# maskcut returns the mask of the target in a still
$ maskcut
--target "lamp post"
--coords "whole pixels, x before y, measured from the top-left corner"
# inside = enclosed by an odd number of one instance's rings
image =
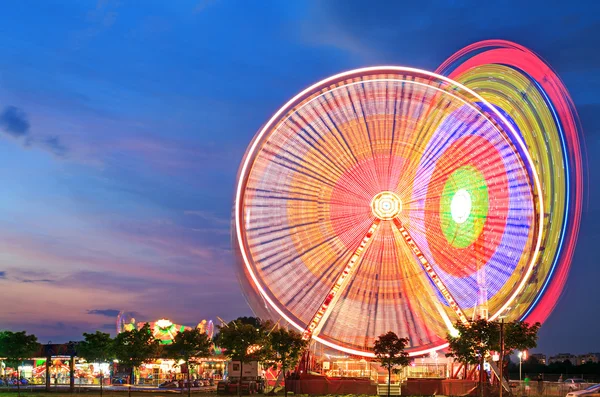
[[[499,364],[499,381],[500,385],[499,392],[499,397],[502,397],[503,393],[503,373],[504,351],[504,317],[501,318],[500,327],[500,341]]]
[[[527,359],[527,351],[521,351],[518,353],[519,361],[519,370],[520,382],[522,379],[522,361]]]

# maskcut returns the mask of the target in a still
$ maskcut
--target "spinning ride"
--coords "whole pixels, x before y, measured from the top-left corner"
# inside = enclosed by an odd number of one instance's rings
[[[558,297],[570,260],[577,233],[581,204],[581,164],[575,108],[564,105],[558,113],[555,99],[572,105],[563,87],[554,98],[526,71],[517,67],[507,71],[507,63],[487,65],[479,55],[513,43],[496,42],[455,55],[439,69],[457,80],[418,69],[398,67],[373,67],[342,73],[311,86],[284,105],[255,136],[242,163],[236,192],[234,233],[243,273],[242,283],[255,313],[283,319],[309,337],[343,352],[368,357],[376,337],[390,330],[410,340],[409,354],[416,355],[446,347],[445,334],[454,331],[453,323],[479,317],[542,318]],[[506,73],[521,86],[502,84]],[[525,89],[536,98],[523,97],[519,89]],[[539,77],[548,78],[548,67]],[[456,64],[472,55],[462,66]]]

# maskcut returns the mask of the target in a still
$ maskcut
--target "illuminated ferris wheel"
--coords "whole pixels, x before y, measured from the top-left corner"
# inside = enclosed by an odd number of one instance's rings
[[[415,355],[442,348],[456,321],[465,322],[476,317],[545,320],[564,284],[577,234],[581,208],[581,167],[576,114],[564,87],[551,70],[530,51],[509,42],[482,42],[467,48],[443,64],[437,74],[413,68],[379,67],[360,69],[333,76],[306,89],[283,106],[256,135],[242,163],[236,192],[234,240],[240,254],[243,284],[255,313],[285,320],[309,337],[337,350],[361,356],[372,356],[371,347],[376,337],[390,330],[410,340],[409,353]],[[508,55],[518,66],[503,60]]]

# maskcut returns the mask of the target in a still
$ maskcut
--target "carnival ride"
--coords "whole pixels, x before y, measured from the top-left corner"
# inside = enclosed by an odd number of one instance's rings
[[[332,76],[308,88],[287,102],[256,134],[242,162],[236,190],[234,216],[234,244],[240,255],[242,287],[256,315],[284,319],[307,337],[345,353],[372,358],[371,346],[377,336],[391,330],[410,340],[409,354],[420,355],[446,347],[446,334],[455,332],[452,324],[478,318],[543,321],[551,311],[565,283],[578,233],[582,201],[582,166],[578,117],[568,92],[556,74],[532,52],[517,44],[499,40],[475,43],[449,58],[435,73],[413,68],[387,66],[358,69]]]
[[[212,320],[208,320],[204,319],[195,327],[201,331],[199,332],[206,333],[210,339],[212,339],[214,335],[214,324]]]
[[[117,334],[126,331],[131,331],[136,329],[136,325],[135,314],[131,312],[127,312],[122,309],[117,316],[116,324],[116,328]]]
[[[186,330],[191,330],[192,327],[176,324],[170,320],[165,318],[162,318],[153,322],[148,322],[153,336],[162,344],[172,344],[177,334]],[[120,311],[117,317],[117,333],[129,331],[136,329],[141,329],[147,322],[136,322],[133,312]],[[213,321],[204,319],[205,320],[200,321],[196,327],[201,333],[205,333],[212,340],[214,333],[214,326]]]
[[[172,344],[177,334],[191,328],[185,326],[172,323],[170,320],[163,318],[153,322],[149,323],[152,334],[156,340],[157,340],[162,344]],[[143,327],[145,323],[138,323],[138,328]]]

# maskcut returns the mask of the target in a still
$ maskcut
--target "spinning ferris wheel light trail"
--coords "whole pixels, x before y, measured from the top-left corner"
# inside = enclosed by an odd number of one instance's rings
[[[359,246],[355,251],[334,285],[327,295],[323,303],[306,329],[303,335],[305,339],[309,339],[312,336],[318,334],[319,326],[320,322],[326,320],[335,304],[339,295],[344,289],[352,278],[353,270],[357,264],[362,253],[373,236],[379,224],[379,220],[377,218],[366,233]]]
[[[467,324],[468,320],[464,313],[445,285],[431,265],[425,257],[412,238],[409,233],[398,218],[394,218],[393,220],[399,231],[406,243],[411,249],[416,257],[423,267],[425,271],[444,298],[448,304],[454,311],[459,319],[463,324]]]
[[[234,216],[234,245],[240,256],[240,280],[252,308],[258,316],[282,319],[309,338],[345,353],[373,358],[371,347],[376,337],[391,330],[410,340],[409,354],[414,356],[444,348],[453,323],[480,316],[494,319],[501,314],[509,320],[543,321],[556,302],[568,272],[579,227],[582,195],[582,166],[577,115],[568,93],[554,72],[532,52],[511,42],[492,41],[473,44],[450,58],[434,73],[412,68],[387,66],[359,69],[333,76],[305,89],[283,106],[258,132],[242,161],[236,190]]]

